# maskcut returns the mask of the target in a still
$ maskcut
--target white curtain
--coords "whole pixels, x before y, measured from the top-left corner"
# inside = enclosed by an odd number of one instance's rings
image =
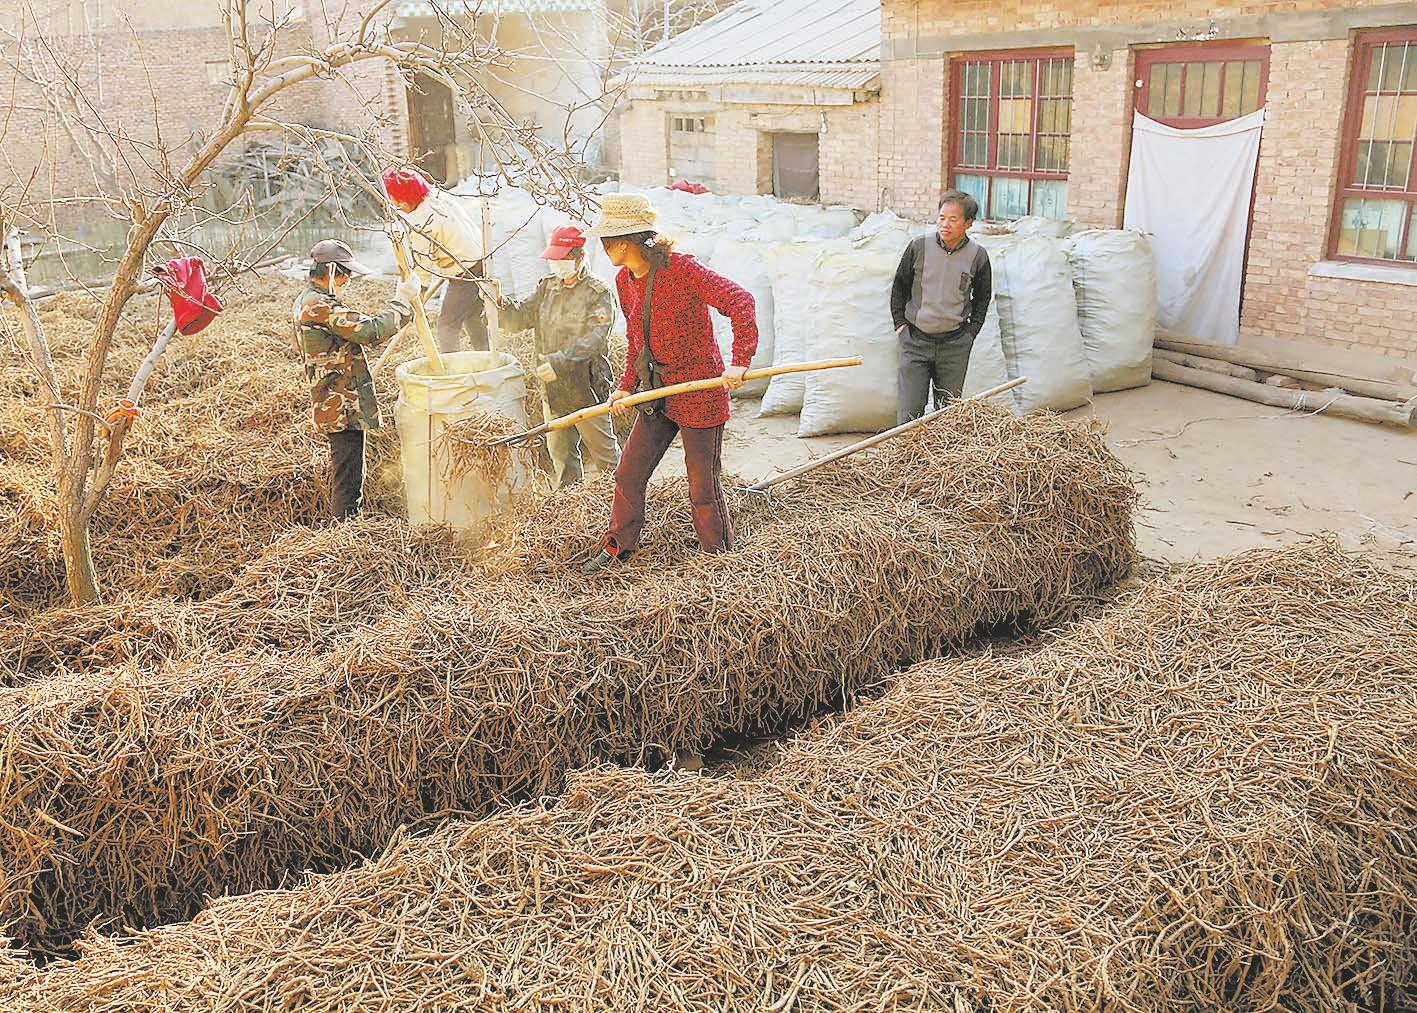
[[[1125,206],[1125,227],[1146,233],[1154,251],[1158,280],[1158,325],[1164,328],[1212,342],[1233,344],[1238,340],[1240,298],[1252,193],[1264,114],[1262,110],[1215,126],[1186,130],[1166,126],[1138,113],[1134,117],[1132,151]]]

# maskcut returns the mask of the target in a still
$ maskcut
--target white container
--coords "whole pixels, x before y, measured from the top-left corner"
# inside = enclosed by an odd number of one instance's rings
[[[526,427],[525,378],[520,362],[509,353],[469,351],[443,354],[444,375],[427,374],[427,358],[416,358],[399,366],[395,375],[401,392],[393,410],[400,439],[402,466],[409,521],[416,524],[445,524],[476,536],[485,521],[507,506],[513,495],[534,486],[535,476],[514,458],[501,485],[491,486],[476,469],[451,481],[450,457],[440,439],[448,425],[483,412],[503,415]]]

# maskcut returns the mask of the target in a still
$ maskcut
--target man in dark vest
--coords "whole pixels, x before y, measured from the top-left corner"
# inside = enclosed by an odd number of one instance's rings
[[[977,200],[962,191],[950,190],[939,201],[938,228],[934,233],[914,239],[904,251],[892,285],[891,309],[899,346],[898,393],[898,424],[923,416],[933,386],[936,408],[961,395],[973,342],[985,319],[992,292],[992,274],[987,252],[966,234],[978,213]]]

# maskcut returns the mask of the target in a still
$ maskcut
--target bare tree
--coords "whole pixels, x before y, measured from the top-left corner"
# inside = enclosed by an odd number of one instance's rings
[[[321,137],[353,145],[378,164],[402,162],[409,153],[391,150],[375,124],[358,132],[313,131],[282,110],[280,99],[316,81],[338,79],[364,64],[392,65],[407,82],[422,74],[447,84],[490,161],[489,176],[533,192],[541,201],[574,211],[585,208],[578,160],[507,115],[483,85],[486,75],[505,62],[505,56],[452,25],[436,42],[399,40],[389,33],[384,14],[392,0],[379,0],[333,33],[329,45],[300,47],[286,40],[293,19],[267,0],[265,10],[243,0],[222,0],[221,21],[227,52],[213,55],[230,74],[221,114],[178,140],[165,137],[152,72],[145,73],[152,102],[152,121],[140,127],[116,120],[93,95],[91,84],[60,38],[41,30],[32,8],[4,39],[17,58],[18,74],[39,97],[45,115],[92,169],[92,187],[78,194],[60,191],[42,161],[0,187],[0,238],[5,239],[5,256],[0,259],[0,291],[18,308],[27,348],[48,404],[48,431],[69,597],[80,605],[98,600],[99,584],[90,549],[90,523],[103,502],[121,456],[132,415],[106,412],[99,399],[117,326],[132,297],[155,286],[147,276],[155,243],[202,254],[227,274],[250,267],[252,250],[270,249],[280,236],[267,233],[214,255],[192,240],[198,226],[211,220],[261,230],[248,194],[223,207],[210,207],[214,168],[242,137],[272,131],[309,141]],[[123,224],[127,235],[112,265],[113,277],[104,284],[75,399],[66,402],[27,283],[17,235],[20,231],[62,241],[64,215],[77,207],[106,213]],[[128,386],[130,400],[139,401],[152,365],[172,331],[168,328]],[[333,175],[329,197],[338,203],[339,176]],[[133,41],[147,70],[138,36]],[[373,110],[373,97],[360,97]]]

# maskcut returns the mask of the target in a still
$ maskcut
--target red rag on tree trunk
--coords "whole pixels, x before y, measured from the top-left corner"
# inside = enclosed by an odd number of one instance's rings
[[[216,295],[209,290],[203,261],[198,257],[177,258],[162,266],[153,269],[153,274],[162,280],[171,301],[178,332],[184,335],[194,335],[208,326],[223,307]]]

